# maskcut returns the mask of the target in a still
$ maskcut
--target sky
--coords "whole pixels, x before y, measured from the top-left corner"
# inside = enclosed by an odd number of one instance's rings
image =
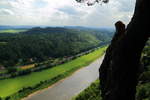
[[[77,26],[98,27],[112,27],[116,21],[120,20],[122,21],[126,24],[128,24],[133,14],[135,3],[136,0],[112,0],[107,4],[96,4],[92,6],[88,6],[84,3],[78,3],[74,0],[0,0],[0,25],[31,25],[58,26]]]

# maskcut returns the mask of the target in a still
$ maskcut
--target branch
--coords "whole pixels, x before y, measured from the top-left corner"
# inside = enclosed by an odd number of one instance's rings
[[[108,0],[75,0],[79,3],[85,3],[89,6],[91,6],[95,4],[95,3],[99,3],[97,4],[101,3],[99,4],[104,3],[108,3],[110,1]]]

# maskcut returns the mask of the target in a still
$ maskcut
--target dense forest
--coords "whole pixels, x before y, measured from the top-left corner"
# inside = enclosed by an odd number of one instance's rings
[[[112,35],[113,32],[105,30],[84,29],[80,29],[62,28],[58,27],[54,28],[49,28],[51,27],[45,28],[36,27],[23,32],[17,33],[10,34],[12,33],[0,33],[0,65],[6,67],[18,65],[22,65],[36,62],[40,62],[50,58],[53,58],[62,57],[75,55],[81,52],[83,52],[100,45],[109,42],[113,34]]]

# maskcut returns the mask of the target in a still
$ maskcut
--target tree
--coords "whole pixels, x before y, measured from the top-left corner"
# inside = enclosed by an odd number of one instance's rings
[[[135,100],[136,86],[138,81],[137,80],[139,75],[139,71],[141,54],[146,42],[150,36],[149,32],[150,20],[150,15],[149,11],[150,7],[150,0],[136,0],[136,4],[134,14],[130,22],[125,30],[124,35],[118,38],[120,38],[120,39],[114,43],[112,42],[110,46],[112,48],[111,50],[107,50],[105,58],[102,65],[101,64],[100,72],[100,76],[101,80],[100,85],[101,85],[102,93],[103,100]],[[91,3],[87,2],[88,5],[92,5],[96,3],[99,3],[100,0],[95,0],[95,1]],[[88,0],[75,0],[79,2],[87,1]],[[105,3],[106,0],[102,0],[104,1],[100,1]],[[104,62],[106,62],[107,59],[109,63],[109,64]]]
[[[6,100],[10,100],[10,97],[8,96],[4,99]]]
[[[8,72],[9,73],[15,73],[17,71],[16,67],[9,67],[7,68]]]

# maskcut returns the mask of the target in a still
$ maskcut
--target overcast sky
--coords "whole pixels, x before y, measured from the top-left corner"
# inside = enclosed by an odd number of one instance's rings
[[[93,6],[87,6],[84,4],[77,3],[75,0],[0,0],[0,25],[38,25],[57,26],[83,26],[102,27],[109,27],[113,26],[116,21],[121,20],[125,22],[127,24],[130,20],[133,13],[135,2],[135,0],[112,0],[107,4],[99,5],[101,4],[96,4]]]

